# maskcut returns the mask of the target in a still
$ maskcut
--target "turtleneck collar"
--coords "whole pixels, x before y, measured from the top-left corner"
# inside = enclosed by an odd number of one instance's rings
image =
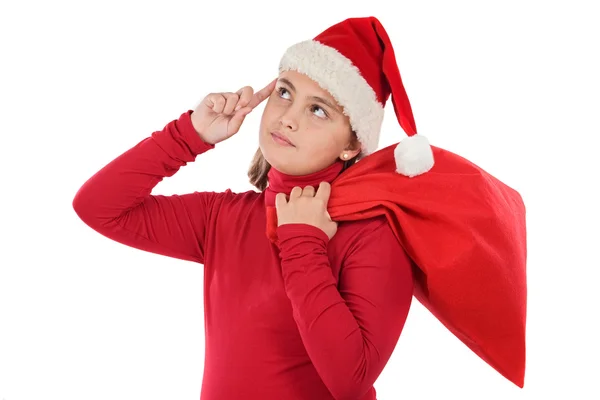
[[[289,195],[294,186],[304,187],[313,186],[316,190],[321,182],[326,182],[331,183],[341,172],[344,164],[342,160],[338,160],[331,165],[315,173],[298,176],[285,174],[271,167],[268,173],[268,185],[265,191],[265,206],[274,206],[276,194],[281,192]]]

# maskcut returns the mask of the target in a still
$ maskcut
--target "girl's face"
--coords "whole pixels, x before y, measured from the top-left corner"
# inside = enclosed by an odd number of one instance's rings
[[[348,160],[360,153],[360,143],[355,139],[347,116],[343,113],[343,109],[327,91],[323,89],[314,81],[305,75],[294,71],[285,71],[279,75],[275,90],[268,99],[260,122],[259,144],[264,157],[273,168],[290,175],[305,175],[319,171],[333,164],[338,158],[342,159],[344,153],[348,154]]]

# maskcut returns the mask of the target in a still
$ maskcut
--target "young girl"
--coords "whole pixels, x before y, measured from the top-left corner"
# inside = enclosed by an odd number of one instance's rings
[[[294,70],[286,70],[256,94],[249,85],[236,92],[209,93],[194,111],[188,111],[106,165],[81,187],[72,204],[83,222],[106,237],[137,249],[204,264],[205,356],[202,399],[312,399],[377,399],[373,385],[393,352],[404,325],[414,291],[410,261],[383,216],[338,224],[330,219],[326,209],[331,182],[361,154],[361,146],[343,104],[311,78]],[[260,147],[248,174],[260,192],[197,192],[174,196],[151,195],[152,189],[164,178],[174,175],[180,168],[238,132],[244,119],[262,100],[267,100],[258,132]],[[267,207],[277,206],[277,245],[266,236]]]
[[[383,173],[357,177],[374,164],[386,170],[388,152],[376,158],[368,157],[377,147],[385,103],[391,93],[399,123],[409,135],[394,150],[395,174],[413,178],[433,168],[433,153],[425,138],[415,133],[414,122],[389,40],[379,21],[373,17],[348,19],[329,28],[314,39],[289,47],[282,58],[277,78],[256,93],[249,85],[234,92],[211,93],[193,110],[187,111],[103,167],[80,188],[72,204],[83,222],[106,237],[137,249],[204,264],[205,356],[201,398],[207,400],[228,399],[341,399],[376,400],[375,382],[391,356],[405,324],[414,292],[414,257],[422,270],[433,264],[445,267],[443,259],[462,260],[463,253],[432,255],[426,242],[419,253],[410,255],[400,243],[397,226],[382,214],[369,214],[376,206],[368,197],[383,201],[390,186],[406,198],[420,190],[402,191],[397,185],[410,184],[408,179],[381,182]],[[248,174],[259,192],[199,192],[169,196],[150,194],[160,181],[238,132],[247,114],[267,99],[258,132],[260,145]],[[443,282],[452,290],[462,289],[465,281],[470,290],[461,292],[461,305],[477,317],[489,315],[496,321],[505,322],[489,309],[477,310],[481,297],[467,297],[481,288],[494,294],[508,291],[488,289],[487,282],[510,282],[462,268],[456,281],[445,269]],[[449,231],[449,238],[435,231],[435,240],[448,250],[477,247],[471,236]],[[459,209],[458,220],[466,220],[471,214],[444,198],[442,221],[452,221],[452,209]],[[445,305],[436,309],[438,319],[465,314]],[[496,214],[471,206],[488,226]],[[422,210],[437,204],[427,200],[413,203]],[[331,183],[344,177],[345,185],[333,192]],[[436,301],[442,299],[431,285],[426,294]],[[471,179],[465,192],[480,196]],[[360,199],[360,211],[342,201]],[[470,335],[465,343],[478,343],[476,349],[488,348]],[[461,186],[454,179],[448,188],[457,194]],[[439,199],[438,186],[432,191],[421,191]],[[409,213],[418,224],[422,219],[418,211]],[[440,283],[439,276],[429,275],[429,284]],[[495,256],[500,254],[493,245],[484,244]],[[500,324],[495,328],[503,338],[508,337]],[[469,281],[468,275],[484,278],[481,282]],[[464,165],[459,176],[469,178]],[[439,152],[442,162],[450,157]],[[429,180],[418,181],[425,188]]]

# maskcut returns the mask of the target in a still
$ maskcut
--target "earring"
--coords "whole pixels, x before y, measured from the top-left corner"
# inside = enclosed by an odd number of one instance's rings
[[[344,153],[343,156],[344,159],[348,159],[348,154],[346,153]]]

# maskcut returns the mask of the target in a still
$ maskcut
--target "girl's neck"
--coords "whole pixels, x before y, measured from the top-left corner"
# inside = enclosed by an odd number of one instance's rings
[[[271,167],[268,173],[268,185],[265,191],[265,201],[267,206],[274,206],[275,202],[275,196],[281,192],[289,195],[294,186],[298,186],[303,188],[307,186],[313,186],[316,190],[321,182],[326,182],[331,183],[341,172],[344,166],[344,161],[338,160],[331,165],[314,173],[303,175],[291,175],[283,173]]]

